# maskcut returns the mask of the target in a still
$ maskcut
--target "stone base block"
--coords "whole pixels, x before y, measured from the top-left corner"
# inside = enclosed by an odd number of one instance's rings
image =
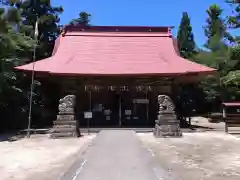
[[[166,120],[170,119],[168,120],[175,119],[177,118],[176,114],[169,114],[163,115],[165,114],[159,114],[158,117],[159,120],[166,119]]]
[[[64,121],[75,121],[76,117],[75,119],[75,115],[63,114],[61,114],[57,116],[57,120]]]
[[[59,112],[59,115],[70,115],[74,114],[74,110],[68,110],[70,111],[65,111]]]
[[[177,125],[157,125],[156,123],[154,131],[154,136],[158,138],[171,137],[182,137],[182,133],[179,125],[175,124]]]
[[[157,120],[154,122],[160,126],[163,125],[179,125],[180,124],[180,120],[172,119],[164,119],[160,120]]]

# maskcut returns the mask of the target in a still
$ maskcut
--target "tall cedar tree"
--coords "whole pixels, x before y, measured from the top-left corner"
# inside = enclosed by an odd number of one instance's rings
[[[59,20],[60,22],[59,16],[63,11],[63,7],[53,7],[51,4],[51,0],[26,0],[22,1],[16,0],[8,0],[8,3],[12,6],[18,9],[21,14],[21,20],[22,26],[20,26],[20,31],[24,33],[27,36],[33,37],[34,36],[34,32],[35,24],[38,18],[38,27],[39,31],[38,44],[36,55],[37,55],[37,59],[42,59],[50,56],[51,55],[54,44],[55,41],[60,32]]]
[[[207,11],[208,17],[206,21],[207,24],[204,28],[205,35],[208,39],[205,45],[208,48],[212,50],[213,50],[218,47],[213,47],[212,44],[213,41],[215,45],[218,40],[219,42],[219,43],[227,36],[226,27],[224,21],[221,16],[223,11],[217,4],[212,4]]]
[[[194,36],[192,30],[191,22],[187,12],[183,12],[181,22],[178,30],[177,39],[178,46],[179,52],[181,57],[186,58],[192,58],[195,53],[195,49],[196,45],[194,40]],[[176,108],[181,124],[182,128],[188,125],[186,120],[185,117],[191,116],[192,111],[194,107],[194,92],[196,92],[193,85],[183,85],[179,91],[177,92],[175,102],[176,100]]]
[[[80,12],[79,15],[79,17],[75,19],[74,19],[69,23],[72,25],[89,25],[91,16],[92,15],[86,12]]]
[[[191,58],[195,52],[195,49],[196,45],[194,40],[194,36],[192,31],[192,27],[190,21],[190,19],[187,12],[183,12],[183,13],[180,26],[179,26],[177,38],[178,46],[180,53],[181,56],[185,58]]]
[[[51,0],[25,0],[15,6],[19,9],[21,13],[22,23],[23,25],[21,29],[25,34],[32,37],[34,36],[35,24],[38,19],[38,31],[39,29],[38,38],[38,44],[37,48],[36,55],[37,60],[45,58],[51,56],[54,45],[56,39],[60,33],[60,26],[59,24],[60,20],[59,16],[63,11],[63,7],[55,7],[51,5]],[[32,125],[36,125],[40,127],[49,122],[50,117],[46,116],[40,112],[44,110],[48,109],[47,102],[54,102],[57,95],[57,91],[56,87],[48,87],[44,88],[43,86],[39,86],[39,83],[34,85],[34,97],[32,117],[33,117],[32,121]],[[48,97],[42,99],[42,93],[44,90],[48,90]],[[52,95],[52,91],[56,91],[54,95]],[[46,84],[42,83],[47,86]]]

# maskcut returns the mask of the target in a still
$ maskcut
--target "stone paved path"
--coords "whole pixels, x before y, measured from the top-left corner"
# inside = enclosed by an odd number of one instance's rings
[[[77,180],[165,180],[171,178],[164,178],[168,176],[166,176],[165,172],[156,166],[154,155],[144,147],[141,142],[136,135],[134,131],[128,130],[106,130],[100,132],[96,139],[83,156],[82,163],[78,165],[78,167],[72,179]]]

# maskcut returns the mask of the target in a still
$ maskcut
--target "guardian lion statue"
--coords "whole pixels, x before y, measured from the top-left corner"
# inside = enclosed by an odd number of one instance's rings
[[[59,100],[59,108],[58,106],[59,112],[65,112],[74,111],[75,103],[76,99],[75,95],[68,95],[63,98]]]
[[[175,107],[170,97],[166,95],[159,95],[158,98],[159,107],[159,111],[169,111],[167,112],[171,111],[169,112],[175,111]]]

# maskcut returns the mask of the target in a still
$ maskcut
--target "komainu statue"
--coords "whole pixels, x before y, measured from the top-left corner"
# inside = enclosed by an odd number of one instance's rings
[[[59,111],[56,121],[54,121],[54,125],[51,131],[52,132],[51,136],[52,138],[69,137],[80,137],[80,133],[78,120],[76,120],[75,112],[76,96],[74,95],[68,95],[63,98],[59,100],[59,105],[58,107]]]
[[[181,130],[180,127],[180,122],[176,117],[175,111],[175,107],[170,97],[166,95],[159,95],[158,98],[159,107],[158,118],[155,122],[155,128],[154,133],[155,137],[178,137],[182,136]]]
[[[76,103],[76,99],[75,95],[68,95],[63,98],[59,100],[59,104],[58,108],[59,110],[59,114],[68,113],[74,113],[75,103]]]
[[[159,110],[162,111],[173,112],[175,109],[175,107],[170,97],[166,95],[160,95],[158,96]]]

